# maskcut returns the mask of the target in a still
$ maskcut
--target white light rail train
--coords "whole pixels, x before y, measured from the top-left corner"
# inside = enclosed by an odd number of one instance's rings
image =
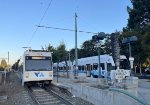
[[[104,77],[106,76],[111,79],[114,78],[114,77],[110,75],[112,71],[113,72],[116,71],[115,64],[113,59],[112,56],[105,54],[107,55],[100,55],[100,62],[101,72],[99,72],[99,67],[98,62],[99,64],[98,57],[99,56],[94,56],[83,58],[78,59],[78,73],[84,75],[88,77],[89,77],[93,76],[91,77],[98,78],[99,76],[99,74]],[[130,76],[130,65],[126,57],[127,56],[121,55],[120,58],[120,69],[123,69],[124,71],[124,78]],[[58,66],[59,71],[64,70],[66,70],[67,69],[65,62],[64,61],[62,62],[57,63],[59,64],[55,63],[54,62],[53,68],[54,66],[54,70],[56,70]],[[74,70],[75,64],[75,62],[71,62],[70,60],[70,67],[67,67],[70,68],[72,70]],[[67,61],[67,62],[69,66],[69,61]]]
[[[50,52],[39,50],[28,50],[26,51],[25,51],[22,57],[21,62],[19,69],[20,73],[20,78],[22,82],[22,86],[24,86],[25,83],[29,83],[45,85],[46,83],[48,86],[53,79],[53,75],[52,58],[52,53]]]

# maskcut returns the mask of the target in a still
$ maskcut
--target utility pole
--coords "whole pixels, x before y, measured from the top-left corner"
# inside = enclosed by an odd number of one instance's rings
[[[69,53],[69,69],[68,67],[69,71],[69,73],[71,69],[70,66],[70,50]]]
[[[78,59],[77,46],[77,14],[75,12],[75,79],[77,78],[76,75],[77,77],[78,67]]]
[[[131,45],[129,41],[128,45],[129,43],[129,57],[132,57],[131,52]]]
[[[9,63],[9,50],[8,52],[8,65]]]
[[[101,68],[100,55],[100,50],[101,46],[102,45],[98,46],[98,59],[99,65],[98,63],[99,67],[99,78],[101,78]]]
[[[96,35],[92,36],[92,40],[95,41],[96,41],[94,48],[95,47],[96,47],[98,51],[98,63],[99,73],[99,77],[100,79],[102,74],[101,73],[102,69],[101,71],[101,65],[100,54],[101,44],[101,40],[103,40],[106,36],[107,35],[103,32],[101,32]]]

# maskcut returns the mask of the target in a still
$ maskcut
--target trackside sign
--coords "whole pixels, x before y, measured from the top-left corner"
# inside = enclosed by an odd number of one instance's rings
[[[125,74],[124,73],[124,69],[117,69],[115,73],[115,78],[120,80],[124,78]]]

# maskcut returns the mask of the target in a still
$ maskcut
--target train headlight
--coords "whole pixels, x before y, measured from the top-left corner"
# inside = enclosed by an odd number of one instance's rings
[[[49,73],[49,77],[52,77],[52,73],[50,71]]]
[[[25,73],[25,78],[29,78],[29,73]]]

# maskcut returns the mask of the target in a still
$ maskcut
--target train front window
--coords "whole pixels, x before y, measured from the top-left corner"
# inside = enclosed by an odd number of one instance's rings
[[[52,66],[51,59],[50,57],[34,57],[28,56],[24,59],[26,59],[25,66],[26,71],[47,71],[52,70],[52,67],[51,64]]]
[[[130,65],[127,59],[120,59],[120,69],[130,69]]]
[[[115,66],[112,66],[111,63],[107,63],[107,71],[115,70]]]

